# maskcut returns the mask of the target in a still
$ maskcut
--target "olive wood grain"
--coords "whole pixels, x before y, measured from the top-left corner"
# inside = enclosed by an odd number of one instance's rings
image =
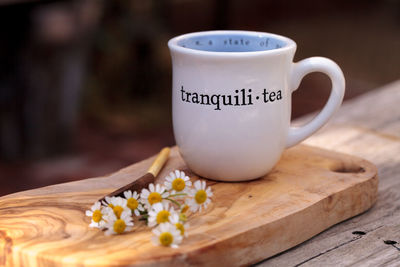
[[[260,266],[299,266],[303,267],[336,266],[374,266],[396,267],[400,266],[400,163],[400,79],[354,99],[345,102],[331,121],[316,134],[307,139],[304,143],[322,148],[353,155],[364,158],[376,165],[379,171],[379,186],[377,202],[369,211],[334,226],[300,245],[260,263]],[[301,124],[312,118],[312,114],[295,122]],[[391,245],[384,242],[390,240],[398,243]]]
[[[375,166],[360,158],[307,146],[301,145],[285,151],[279,163],[269,175],[250,182],[234,183],[206,182],[212,189],[214,194],[211,205],[203,213],[190,215],[188,235],[178,249],[153,246],[150,241],[151,231],[141,221],[135,220],[135,227],[133,231],[119,236],[105,236],[101,230],[88,228],[91,219],[85,216],[85,211],[101,196],[121,186],[147,169],[154,158],[137,163],[109,176],[50,186],[9,195],[0,198],[0,263],[9,266],[184,266],[200,265],[209,266],[236,266],[254,263],[283,251],[308,239],[335,224],[363,212],[371,207],[376,200],[378,179]],[[161,172],[159,182],[172,170],[181,169],[188,173],[193,180],[198,179],[186,167],[176,148],[173,148],[168,163]]]

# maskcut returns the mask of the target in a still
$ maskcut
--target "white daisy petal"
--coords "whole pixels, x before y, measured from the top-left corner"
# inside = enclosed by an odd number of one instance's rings
[[[110,229],[108,229],[104,232],[106,236],[107,235],[112,235],[114,233],[112,229],[108,228]]]
[[[102,205],[106,207],[110,205],[112,201],[115,197],[114,196],[112,197],[107,196],[106,195],[105,200],[102,201]]]
[[[196,191],[201,189],[201,182],[202,181],[198,180],[194,183],[194,186],[196,190]]]
[[[98,223],[96,223],[92,221],[89,225],[89,227],[94,228],[98,228]]]
[[[160,184],[156,184],[155,191],[156,192],[161,193],[161,191]]]
[[[208,187],[206,191],[207,195],[209,196],[213,196],[213,194],[210,187]]]
[[[150,217],[153,217],[157,215],[157,212],[154,211],[150,211],[148,214],[150,219]]]
[[[151,231],[156,235],[160,235],[161,233],[160,228],[155,228]]]
[[[132,191],[128,190],[128,191],[123,192],[125,198],[128,199],[132,197]]]
[[[92,211],[99,210],[101,208],[101,204],[98,200],[91,208]]]
[[[142,189],[141,195],[148,195],[150,193],[149,190],[148,191],[145,187],[144,189]]]

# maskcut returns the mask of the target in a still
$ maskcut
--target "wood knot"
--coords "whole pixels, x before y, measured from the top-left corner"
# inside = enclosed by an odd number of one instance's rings
[[[360,236],[361,235],[366,235],[366,232],[362,231],[353,231],[352,234]]]
[[[391,246],[399,251],[400,251],[400,247],[399,247],[395,245],[399,243],[398,242],[393,240],[384,240],[383,242],[386,244]]]

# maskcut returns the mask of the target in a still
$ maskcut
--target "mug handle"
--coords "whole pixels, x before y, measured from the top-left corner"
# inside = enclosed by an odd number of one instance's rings
[[[330,78],[332,85],[330,96],[326,104],[317,116],[311,121],[305,125],[300,127],[290,127],[286,143],[287,148],[297,144],[308,137],[315,132],[325,124],[339,107],[342,102],[345,90],[345,81],[343,73],[338,65],[331,60],[323,57],[312,57],[300,61],[296,63],[293,63],[289,86],[292,92],[296,90],[299,87],[300,83],[304,76],[312,72],[321,72],[325,74]]]

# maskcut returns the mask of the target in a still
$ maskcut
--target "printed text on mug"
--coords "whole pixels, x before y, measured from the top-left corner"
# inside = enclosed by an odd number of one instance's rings
[[[264,88],[260,95],[252,95],[252,89],[247,89],[243,88],[239,90],[234,90],[233,94],[211,94],[192,92],[185,90],[182,85],[180,90],[181,96],[181,101],[189,103],[204,105],[213,105],[215,110],[221,110],[221,106],[244,106],[253,105],[255,102],[270,103],[281,100],[282,98],[282,94],[281,90],[268,90]]]

